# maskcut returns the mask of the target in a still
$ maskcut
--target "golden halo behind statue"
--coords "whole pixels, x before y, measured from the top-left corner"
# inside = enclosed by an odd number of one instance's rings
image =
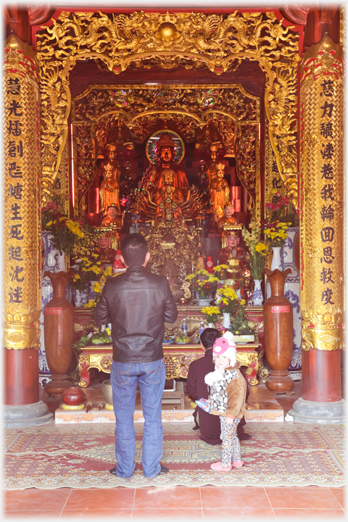
[[[173,131],[166,129],[161,130],[157,131],[151,135],[146,144],[146,155],[148,159],[152,164],[156,164],[158,157],[157,144],[160,139],[163,135],[169,135],[171,139],[175,142],[174,153],[174,160],[176,164],[179,164],[182,160],[185,154],[185,147],[184,142],[180,135]]]

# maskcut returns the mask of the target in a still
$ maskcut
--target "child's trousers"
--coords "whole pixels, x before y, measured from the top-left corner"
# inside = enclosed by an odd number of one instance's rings
[[[241,459],[240,443],[237,434],[237,427],[240,421],[240,418],[235,418],[232,424],[227,424],[225,416],[220,416],[221,433],[222,445],[222,457],[221,462],[223,466],[230,466],[233,461],[240,461]]]

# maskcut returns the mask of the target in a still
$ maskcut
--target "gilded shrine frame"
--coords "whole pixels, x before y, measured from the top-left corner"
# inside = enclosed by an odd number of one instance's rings
[[[206,68],[218,75],[230,70],[236,70],[243,60],[257,61],[266,78],[265,97],[264,101],[270,143],[274,152],[279,173],[291,200],[297,209],[298,202],[297,99],[297,75],[299,56],[299,35],[294,26],[276,16],[275,12],[242,12],[236,10],[229,14],[205,14],[200,12],[172,13],[151,13],[136,11],[130,14],[93,12],[61,12],[51,25],[37,34],[37,57],[39,65],[41,101],[42,204],[46,203],[58,171],[68,132],[68,121],[71,105],[71,95],[69,87],[69,73],[78,60],[95,59],[100,67],[117,74],[127,69],[131,64],[141,68],[156,66],[166,69],[181,67],[198,69]]]
[[[106,129],[115,125],[126,125],[128,132],[131,132],[134,142],[143,143],[148,136],[155,131],[158,118],[171,121],[177,130],[184,138],[187,143],[193,142],[197,139],[197,135],[206,124],[212,122],[221,136],[222,143],[227,153],[233,153],[236,145],[237,175],[250,196],[249,207],[258,222],[261,218],[261,196],[259,136],[260,122],[260,98],[246,92],[240,84],[184,85],[98,85],[91,85],[82,93],[73,99],[71,117],[74,151],[73,155],[75,167],[75,209],[91,184],[94,177],[99,147],[103,148],[99,141],[105,139]],[[162,103],[158,104],[159,97]]]

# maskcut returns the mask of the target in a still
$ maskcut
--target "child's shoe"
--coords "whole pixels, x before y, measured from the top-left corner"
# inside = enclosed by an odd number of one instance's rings
[[[237,468],[241,468],[244,464],[244,462],[242,461],[233,461],[232,465],[233,467],[239,469]]]
[[[232,467],[232,464],[228,466],[223,466],[220,460],[219,462],[211,464],[211,469],[215,471],[222,471],[226,472],[231,471]]]

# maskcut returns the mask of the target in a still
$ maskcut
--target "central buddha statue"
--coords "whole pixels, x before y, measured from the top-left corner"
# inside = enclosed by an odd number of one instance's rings
[[[169,133],[163,133],[160,137],[157,143],[156,152],[158,158],[157,162],[150,170],[144,184],[144,188],[148,190],[151,196],[152,200],[158,204],[165,198],[168,191],[166,187],[170,186],[172,195],[174,200],[181,202],[186,200],[189,189],[189,184],[185,172],[174,162],[174,153],[175,143]]]

